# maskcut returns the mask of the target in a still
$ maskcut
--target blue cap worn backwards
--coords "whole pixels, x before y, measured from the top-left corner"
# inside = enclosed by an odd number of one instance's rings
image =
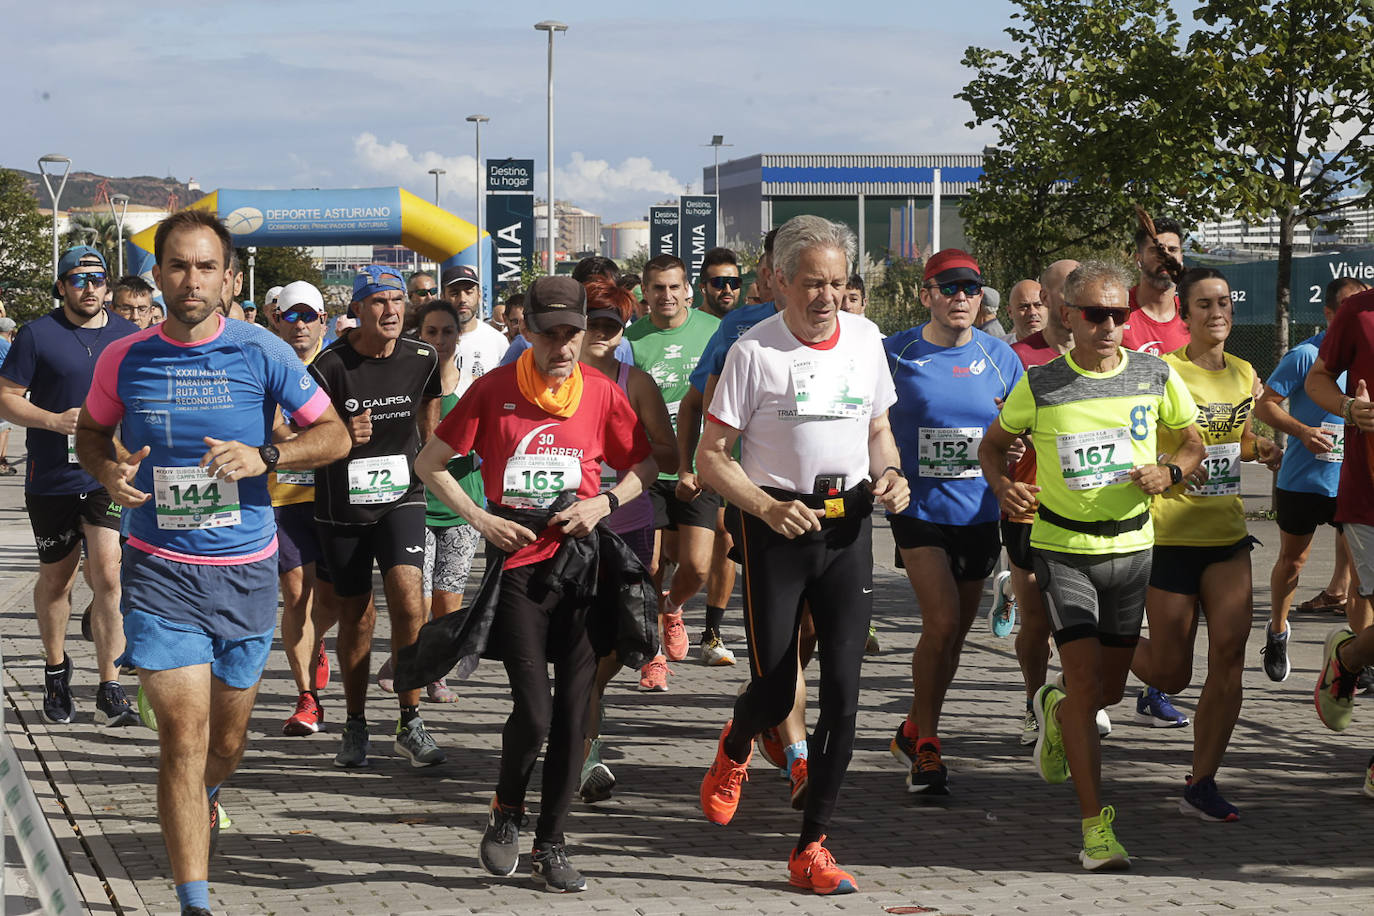
[[[378,292],[394,289],[404,292],[406,288],[405,281],[397,269],[381,265],[368,265],[360,268],[354,279],[352,302],[361,301]]]
[[[66,250],[61,256],[58,266],[58,276],[61,277],[81,264],[84,259],[93,258],[99,262],[99,266],[104,270],[109,270],[104,257],[96,248],[89,246],[76,246]]]

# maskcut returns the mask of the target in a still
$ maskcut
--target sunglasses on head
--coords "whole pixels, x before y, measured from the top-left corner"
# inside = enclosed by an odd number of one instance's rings
[[[707,281],[712,288],[718,291],[728,288],[732,290],[736,290],[740,289],[742,282],[741,278],[730,276],[716,276],[708,279]]]
[[[926,289],[938,289],[943,296],[950,298],[956,296],[961,289],[966,296],[971,298],[982,293],[983,285],[976,281],[965,281],[952,282],[928,285]]]
[[[1130,308],[1079,307],[1084,319],[1093,324],[1103,324],[1110,317],[1116,326],[1120,326],[1129,319]]]
[[[101,286],[105,285],[107,276],[105,272],[99,271],[86,272],[67,275],[66,282],[78,289],[84,289],[87,285]]]
[[[280,314],[279,320],[286,323],[304,322],[308,324],[317,321],[322,321],[324,318],[312,309],[293,309]]]

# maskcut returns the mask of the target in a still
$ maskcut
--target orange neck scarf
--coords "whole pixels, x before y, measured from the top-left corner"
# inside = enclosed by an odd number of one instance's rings
[[[516,362],[516,377],[519,390],[527,400],[553,416],[565,419],[571,417],[580,405],[584,380],[579,363],[574,363],[572,375],[559,386],[558,391],[551,390],[546,379],[536,367],[532,349],[528,349],[521,353]]]

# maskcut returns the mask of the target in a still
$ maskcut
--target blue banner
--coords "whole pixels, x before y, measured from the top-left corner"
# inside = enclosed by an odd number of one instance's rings
[[[533,194],[489,193],[486,198],[486,229],[490,236],[495,263],[495,272],[483,274],[498,283],[518,283],[521,278],[521,266],[533,257],[535,229]]]
[[[651,258],[662,254],[678,256],[678,240],[679,208],[675,206],[650,206],[650,234],[649,253]]]
[[[222,189],[218,192],[217,211],[239,246],[341,245],[346,244],[394,244],[401,234],[401,204],[398,188],[329,190],[292,190],[278,191]]]

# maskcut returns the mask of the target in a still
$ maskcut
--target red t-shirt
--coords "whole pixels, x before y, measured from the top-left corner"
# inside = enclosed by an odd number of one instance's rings
[[[439,425],[434,434],[461,455],[475,450],[482,460],[481,472],[488,503],[515,508],[533,508],[576,483],[576,493],[582,500],[598,495],[601,461],[618,470],[626,470],[650,455],[648,436],[625,395],[616,384],[599,372],[583,371],[584,386],[579,407],[569,419],[558,418],[529,402],[518,390],[515,364],[508,364],[477,378]],[[510,568],[531,564],[553,556],[563,535],[560,529],[549,528],[539,534],[538,539],[510,556],[505,565]]]
[[[1374,290],[1353,294],[1342,303],[1323,340],[1318,354],[1325,366],[1335,375],[1346,371],[1346,394],[1352,397],[1361,379],[1374,389]],[[1337,494],[1336,521],[1374,526],[1374,478],[1370,475],[1374,464],[1370,453],[1374,448],[1374,436],[1362,433],[1355,426],[1347,425],[1345,429],[1345,453],[1341,468]]]
[[[1175,314],[1168,322],[1157,322],[1144,313],[1137,301],[1137,287],[1132,287],[1129,292],[1130,315],[1123,329],[1122,343],[1125,348],[1157,355],[1171,352],[1187,345],[1190,339],[1190,334],[1180,315],[1177,296],[1174,297]]]
[[[1062,355],[1058,349],[1047,343],[1042,331],[1038,331],[1011,346],[1025,368],[1047,364]],[[1028,446],[1027,451],[1010,469],[1010,475],[1013,481],[1035,484],[1037,461],[1034,449]],[[1029,524],[1034,521],[1034,510],[1024,515],[1008,519],[1015,522]]]

